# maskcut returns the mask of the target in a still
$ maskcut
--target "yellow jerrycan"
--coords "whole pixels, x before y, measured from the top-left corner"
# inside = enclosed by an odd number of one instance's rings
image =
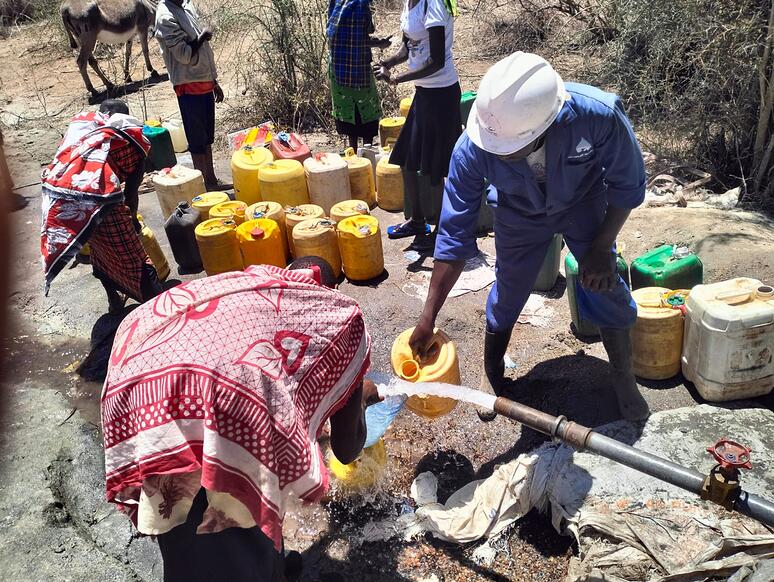
[[[384,210],[391,211],[401,211],[404,207],[404,187],[401,167],[397,165],[389,163],[389,152],[381,158],[377,166],[376,172],[377,188],[377,205]]]
[[[259,175],[261,197],[263,201],[272,201],[277,202],[282,206],[296,206],[310,203],[308,188],[303,165],[296,160],[286,159],[279,159],[272,162],[266,163],[261,169]]]
[[[399,106],[400,116],[407,118],[408,114],[413,101],[413,96],[401,99]]]
[[[195,227],[195,235],[198,245],[203,265],[208,276],[230,271],[239,271],[243,269],[242,258],[236,235],[237,224],[231,219],[210,218]]]
[[[441,382],[449,384],[460,385],[460,376],[458,359],[455,345],[443,331],[436,329],[433,343],[427,358],[422,362],[417,360],[409,344],[409,340],[414,330],[413,326],[401,333],[394,341],[391,352],[391,364],[396,375],[405,380],[412,382]],[[456,407],[457,401],[453,399],[429,395],[425,396],[414,396],[408,398],[406,403],[407,407],[417,414],[429,418],[435,418],[447,414]]]
[[[143,248],[150,258],[157,272],[159,280],[164,281],[167,279],[170,273],[170,268],[167,260],[152,229],[145,224],[142,215],[138,214],[137,218],[141,225],[141,240]]]
[[[330,215],[331,220],[337,223],[346,218],[358,215],[368,215],[370,212],[368,205],[364,202],[360,200],[347,200],[338,203],[331,208]]]
[[[353,148],[346,148],[344,158],[348,166],[350,189],[351,197],[364,202],[370,208],[376,205],[375,170],[373,167],[370,159],[356,155]]]
[[[283,208],[279,203],[270,201],[254,203],[248,207],[245,213],[245,219],[247,221],[259,218],[265,218],[273,220],[277,223],[281,233],[285,250],[286,257],[290,257],[287,236],[285,213]]]
[[[216,205],[209,210],[209,218],[216,219],[214,218],[229,219],[233,220],[237,225],[242,224],[245,220],[245,216],[247,205],[241,201],[229,201],[231,200]]]
[[[168,218],[176,209],[179,202],[184,201],[192,203],[193,198],[205,192],[205,183],[201,172],[181,165],[177,165],[170,169],[160,170],[153,179],[153,183],[164,220]]]
[[[263,264],[273,265],[282,268],[287,267],[287,258],[284,240],[279,226],[276,221],[266,218],[260,218],[247,221],[237,227],[236,234],[242,256],[244,266]]]
[[[342,270],[341,258],[338,243],[335,223],[328,219],[308,219],[295,226],[292,233],[296,257],[311,256],[317,256],[326,260],[332,268],[335,277],[339,277]]]
[[[343,464],[330,452],[328,458],[329,469],[339,485],[345,490],[356,491],[367,489],[376,484],[381,478],[384,473],[387,459],[386,448],[383,439],[379,439],[373,446],[364,449],[356,460],[349,464]]]
[[[260,168],[263,164],[274,161],[273,155],[268,148],[260,147],[244,146],[232,154],[231,163],[231,168],[236,199],[249,205],[260,201],[261,197],[259,177]]]
[[[320,206],[312,204],[301,204],[303,205],[292,207],[288,207],[284,208],[286,225],[286,232],[290,254],[294,258],[296,257],[294,243],[292,235],[294,227],[305,220],[315,218],[320,219],[325,217],[324,211]]]
[[[203,221],[209,219],[209,212],[211,208],[219,204],[231,200],[226,192],[214,191],[212,192],[207,192],[194,197],[192,200],[191,206],[200,212],[200,220]]]
[[[381,233],[378,220],[374,217],[369,215],[356,215],[345,219],[338,223],[339,249],[344,273],[349,280],[356,281],[366,281],[376,278],[384,272],[384,260]]]
[[[634,371],[638,377],[654,380],[661,380],[673,377],[680,372],[683,339],[684,317],[680,308],[688,295],[688,291],[674,292],[662,287],[643,287],[632,292],[632,296],[637,306],[637,319],[632,331],[632,355]]]
[[[405,123],[405,116],[382,118],[379,123],[379,134],[381,146],[386,146],[391,141],[397,141],[400,133]]]

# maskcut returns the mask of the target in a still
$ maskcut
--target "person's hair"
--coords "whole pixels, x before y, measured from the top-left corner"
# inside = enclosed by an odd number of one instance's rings
[[[107,99],[100,105],[99,112],[110,115],[119,114],[129,115],[129,108],[127,103],[120,99]]]
[[[325,259],[315,256],[304,256],[296,259],[288,266],[288,270],[305,269],[312,269],[316,268],[319,271],[321,282],[325,287],[334,288],[337,283],[337,279],[331,266]]]

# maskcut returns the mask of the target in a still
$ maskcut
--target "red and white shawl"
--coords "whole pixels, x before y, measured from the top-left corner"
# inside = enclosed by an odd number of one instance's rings
[[[150,148],[150,142],[142,135],[142,124],[134,118],[121,114],[115,114],[109,117],[99,112],[82,112],[73,118],[52,163],[42,171],[42,206],[41,251],[43,259],[46,295],[52,281],[87,241],[92,229],[97,226],[103,210],[123,202],[123,190],[117,168],[112,168],[110,159],[111,150],[118,150],[132,144],[146,154]]]
[[[107,498],[129,513],[136,525],[141,495],[152,495],[165,486],[159,475],[201,474],[200,485],[210,492],[228,493],[248,509],[256,525],[280,548],[285,504],[289,492],[306,501],[320,500],[330,481],[317,440],[325,421],[345,403],[369,367],[370,342],[359,307],[353,299],[318,284],[309,274],[263,265],[185,283],[136,308],[123,322],[117,331],[102,397],[102,412],[106,465]],[[161,517],[169,517],[182,494],[192,498],[199,486],[185,493],[168,484],[171,492],[161,498]]]

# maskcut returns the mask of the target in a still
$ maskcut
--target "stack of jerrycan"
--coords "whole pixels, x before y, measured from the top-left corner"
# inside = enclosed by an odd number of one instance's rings
[[[306,178],[303,164],[297,160],[279,159],[263,165],[259,174],[260,187],[262,200],[276,202],[283,206],[297,206],[310,203]]]
[[[192,202],[193,198],[205,193],[205,184],[200,170],[190,169],[180,164],[169,169],[162,170],[152,179],[164,220],[171,215],[180,201]]]
[[[774,287],[752,278],[738,278],[713,284],[694,286],[686,302],[686,318],[682,360],[682,370],[685,377],[695,384],[697,390],[704,399],[711,401],[724,401],[754,397],[770,393],[774,388]]]
[[[375,170],[369,158],[363,157],[355,154],[353,148],[346,148],[344,158],[348,166],[350,189],[352,199],[362,200],[370,208],[376,205],[375,174]]]
[[[352,281],[366,281],[376,278],[384,272],[384,260],[380,228],[378,220],[374,216],[357,214],[341,220],[337,226],[339,247],[343,270],[346,277]]]
[[[637,319],[632,332],[632,355],[634,371],[638,377],[653,380],[664,380],[676,375],[680,372],[684,324],[683,307],[690,291],[684,290],[672,291],[662,287],[643,287],[632,292],[632,296],[637,306]]]
[[[328,219],[320,218],[305,220],[294,227],[292,233],[294,250],[297,257],[310,256],[315,256],[325,259],[333,270],[335,277],[339,277],[342,271],[342,264],[336,228],[336,223]]]
[[[178,274],[192,274],[201,272],[203,267],[195,234],[195,227],[200,223],[200,213],[186,202],[181,202],[165,223],[164,228],[174,257],[178,267]]]
[[[231,165],[235,196],[236,200],[244,202],[248,205],[261,201],[261,196],[259,176],[260,167],[265,164],[274,160],[272,153],[269,149],[261,147],[244,146],[232,154]]]
[[[336,203],[351,199],[348,163],[341,156],[335,153],[317,153],[303,161],[310,201],[321,207],[327,215]]]
[[[395,374],[408,382],[440,382],[457,385],[461,384],[458,359],[455,345],[443,331],[436,329],[433,343],[426,359],[422,361],[417,359],[409,344],[409,340],[415,328],[410,328],[401,333],[394,342],[391,351],[391,363]],[[418,415],[428,418],[434,418],[447,414],[456,407],[457,401],[453,399],[429,395],[425,396],[412,395],[406,402],[406,406]]]
[[[206,192],[197,196],[193,197],[191,205],[194,208],[200,213],[200,222],[209,219],[209,212],[211,208],[219,204],[230,200],[229,196],[225,192],[216,191],[212,192]]]
[[[152,229],[144,223],[143,215],[137,214],[137,218],[141,226],[141,240],[143,248],[148,255],[156,270],[159,280],[164,281],[167,279],[170,273],[170,268],[167,260]]]
[[[379,131],[380,145],[383,147],[388,145],[388,144],[396,142],[405,123],[405,117],[400,116],[396,117],[390,117],[381,119],[379,123]]]
[[[320,206],[312,204],[304,204],[299,206],[286,207],[284,210],[285,214],[286,229],[286,233],[288,240],[288,247],[292,257],[296,258],[304,255],[297,255],[295,249],[293,235],[293,231],[296,226],[302,222],[309,219],[321,219],[325,217],[325,213]]]
[[[577,286],[580,285],[579,276],[579,265],[572,253],[567,253],[565,260],[565,272],[567,288],[567,295],[570,307],[572,323],[578,336],[587,336],[591,337],[599,335],[599,331],[596,325],[585,319],[580,314],[577,301]],[[628,265],[621,255],[623,246],[618,244],[617,271],[627,285],[629,285],[629,270]]]
[[[242,256],[244,266],[263,264],[273,265],[282,268],[287,265],[286,244],[279,226],[276,221],[266,218],[257,218],[245,222],[237,227],[236,234]]]
[[[552,289],[556,283],[558,277],[561,258],[561,251],[564,245],[563,236],[560,234],[555,234],[552,239],[547,251],[539,273],[532,290],[539,291],[548,291]]]
[[[295,133],[280,132],[272,137],[270,144],[270,148],[275,160],[294,160],[303,163],[311,154],[310,149],[299,135]]]
[[[664,287],[670,289],[690,289],[703,282],[703,266],[698,256],[691,252],[689,248],[675,245],[663,245],[646,253],[632,261],[631,268],[631,277],[632,289],[638,289],[644,287]]]
[[[231,219],[212,218],[198,224],[195,229],[195,234],[205,272],[208,276],[230,271],[239,271],[243,269],[242,257],[236,235],[237,224]]]

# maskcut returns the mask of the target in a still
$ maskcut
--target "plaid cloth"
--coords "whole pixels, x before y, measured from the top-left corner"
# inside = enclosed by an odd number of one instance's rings
[[[368,37],[374,30],[369,0],[330,0],[327,34],[329,40],[331,67],[336,83],[342,87],[357,88],[369,88],[372,79],[371,64],[372,57],[371,48],[367,45]]]
[[[116,142],[111,145],[107,158],[107,162],[121,181],[125,181],[127,177],[137,170],[138,164],[144,163],[145,157],[135,143],[128,142]]]
[[[125,204],[120,204],[105,213],[104,217],[89,239],[91,250],[92,267],[96,276],[101,279],[107,278],[113,286],[138,302],[142,302],[148,299],[143,292],[143,280],[144,274],[152,264],[135,229],[129,208]]]

